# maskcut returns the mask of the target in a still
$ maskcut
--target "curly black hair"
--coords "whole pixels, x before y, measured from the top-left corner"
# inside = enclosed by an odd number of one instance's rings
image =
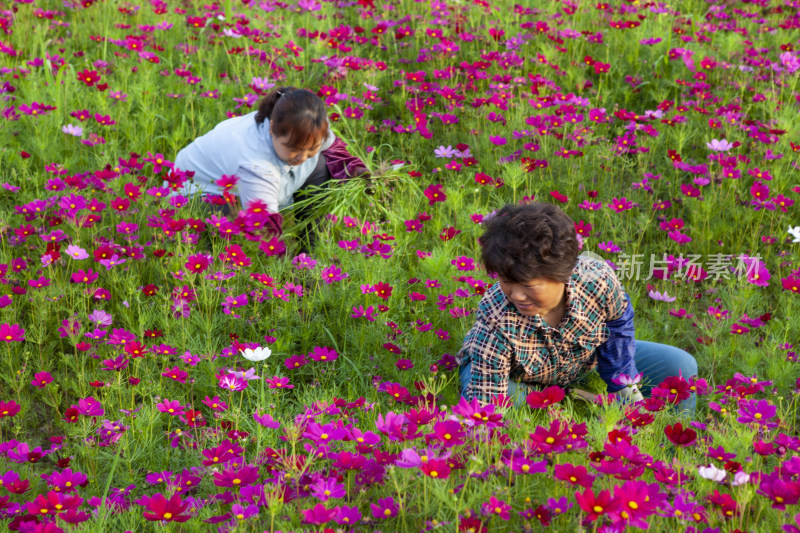
[[[485,222],[485,233],[478,239],[482,249],[481,259],[488,272],[497,274],[502,280],[514,283],[521,283],[541,278],[564,283],[568,282],[576,264],[579,253],[579,248],[574,221],[560,209],[554,205],[537,202],[532,202],[525,205],[506,205]]]

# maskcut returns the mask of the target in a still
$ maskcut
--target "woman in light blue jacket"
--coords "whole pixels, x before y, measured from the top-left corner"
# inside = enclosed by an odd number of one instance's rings
[[[258,111],[223,121],[180,151],[175,160],[175,168],[194,173],[193,180],[186,182],[181,189],[182,194],[222,195],[225,191],[217,182],[224,176],[236,176],[240,208],[246,209],[256,201],[265,206],[268,211],[276,214],[293,203],[295,193],[310,186],[324,186],[332,179],[343,179],[366,172],[365,165],[346,150],[345,143],[333,135],[329,127],[327,112],[323,101],[309,90],[292,87],[277,87],[266,95],[259,104]],[[278,216],[278,232],[283,219]],[[300,218],[304,218],[304,213],[298,213]],[[222,211],[230,214],[229,208]]]

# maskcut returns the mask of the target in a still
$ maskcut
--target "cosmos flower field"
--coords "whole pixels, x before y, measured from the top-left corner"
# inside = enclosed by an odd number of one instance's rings
[[[800,438],[798,434],[800,311],[799,130],[800,0],[562,2],[238,0],[214,2],[25,0],[0,3],[0,525],[24,532],[191,531],[672,531],[711,532],[800,531]],[[593,404],[557,387],[531,393],[524,408],[513,408],[504,396],[485,406],[459,396],[455,357],[482,295],[495,281],[480,266],[477,240],[483,219],[505,204],[533,200],[556,203],[575,220],[584,251],[599,255],[613,266],[635,305],[638,338],[679,346],[697,358],[701,375],[658,383],[650,398],[630,406],[605,395],[599,376],[587,375],[577,386],[601,395]],[[326,100],[333,129],[368,166],[371,174],[338,184],[314,203],[319,243],[305,255],[291,209],[281,238],[264,234],[264,213],[252,208],[227,218],[172,189],[187,176],[171,163],[178,150],[228,117],[250,112],[270,87],[307,87]],[[680,417],[670,406],[693,393],[698,394],[698,413]]]

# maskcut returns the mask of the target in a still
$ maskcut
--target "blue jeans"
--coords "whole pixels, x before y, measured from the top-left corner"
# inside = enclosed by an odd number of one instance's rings
[[[668,345],[646,341],[636,340],[635,362],[638,371],[643,374],[640,390],[645,397],[649,396],[652,388],[660,383],[667,377],[681,375],[687,379],[698,374],[697,362],[693,356],[681,349]],[[526,405],[526,398],[528,393],[537,387],[513,380],[509,380],[508,396],[513,399],[517,407]],[[464,391],[472,376],[472,362],[459,368],[459,374],[461,390]],[[696,404],[696,396],[693,392],[689,398],[679,403],[677,407],[678,411],[686,411],[690,416],[694,415]]]

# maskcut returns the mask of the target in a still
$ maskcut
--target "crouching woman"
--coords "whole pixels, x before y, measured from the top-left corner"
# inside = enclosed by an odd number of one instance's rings
[[[574,221],[556,206],[536,202],[525,205],[504,207],[487,221],[485,232],[479,239],[482,250],[482,260],[488,272],[497,274],[499,281],[483,295],[472,326],[457,357],[460,367],[461,394],[468,400],[476,399],[482,404],[490,403],[495,396],[507,395],[518,405],[524,405],[528,392],[542,386],[557,385],[565,388],[595,367],[609,390],[624,401],[639,401],[666,378],[680,375],[687,379],[697,374],[697,364],[693,356],[678,348],[658,343],[634,340],[634,311],[630,300],[612,269],[603,261],[580,255]],[[694,413],[696,397],[693,393],[678,404],[680,410]],[[642,386],[625,386],[623,376],[632,376],[643,374]]]
[[[206,202],[219,206],[224,215],[235,214],[241,209],[248,209],[255,205],[271,213],[270,226],[274,233],[281,234],[283,219],[279,212],[291,205],[297,197],[311,197],[332,182],[367,173],[363,161],[349,153],[344,142],[335,136],[329,127],[328,115],[323,101],[309,90],[292,87],[277,87],[261,100],[257,111],[223,121],[208,133],[196,139],[178,153],[175,162],[176,168],[193,174],[193,179],[181,184],[179,192],[184,195],[201,194]],[[313,210],[310,205],[296,213],[296,219],[305,220]],[[225,186],[237,184],[239,200],[226,193]]]

